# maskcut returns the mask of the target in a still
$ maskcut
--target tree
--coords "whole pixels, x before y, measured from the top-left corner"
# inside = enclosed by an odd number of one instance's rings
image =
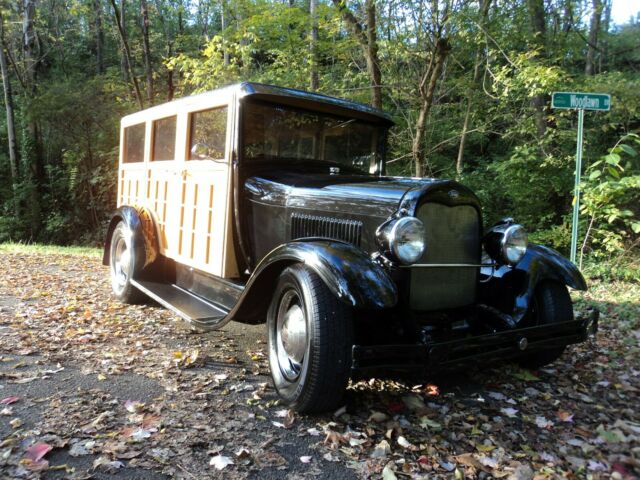
[[[12,188],[14,196],[13,200],[15,215],[19,216],[19,206],[16,195],[16,185],[19,180],[18,161],[18,157],[14,116],[14,104],[12,91],[7,62],[4,29],[4,17],[0,11],[0,68],[3,84],[8,142],[11,182],[12,180]]]
[[[423,138],[427,119],[433,103],[433,98],[437,84],[443,69],[445,61],[450,49],[449,41],[445,38],[438,38],[436,41],[435,49],[420,82],[419,89],[421,103],[415,129],[412,152],[415,168],[415,175],[419,177],[424,176],[425,169],[424,160]]]
[[[114,16],[120,37],[124,53],[128,75],[131,80],[132,80],[135,92],[135,98],[137,99],[140,109],[144,109],[144,104],[138,81],[133,69],[133,63],[130,49],[125,29],[122,22],[122,17],[114,0],[110,0],[114,12]],[[123,7],[126,4],[122,3]]]
[[[311,21],[310,44],[310,89],[314,91],[318,90],[319,85],[318,70],[318,54],[317,50],[318,38],[318,30],[317,7],[317,0],[310,0],[310,7],[309,12]]]
[[[464,165],[464,153],[474,97],[475,90],[476,90],[480,79],[481,65],[483,59],[482,52],[482,47],[479,45],[476,50],[472,80],[472,87],[468,89],[467,96],[467,106],[463,123],[456,163],[456,172],[459,177],[462,174]],[[491,0],[480,0],[479,5],[480,13],[479,28],[481,31],[485,28]],[[483,31],[482,36],[487,37]]]
[[[153,99],[154,95],[153,88],[153,80],[152,63],[149,39],[149,20],[148,9],[146,0],[140,0],[141,24],[143,43],[143,50],[145,69],[147,88],[147,98],[149,105],[153,105]]]
[[[382,109],[382,93],[381,72],[378,55],[378,47],[376,25],[376,9],[375,0],[365,0],[366,25],[364,27],[357,18],[348,8],[344,0],[332,0],[334,4],[339,10],[343,18],[349,27],[354,37],[361,47],[366,61],[368,74],[370,78],[372,97],[371,104],[376,108]]]
[[[585,75],[595,75],[595,59],[598,48],[598,39],[602,13],[602,0],[592,0],[592,6],[593,10],[591,16],[586,58],[585,67]]]
[[[528,0],[528,6],[531,23],[532,35],[533,39],[532,43],[535,49],[537,59],[546,56],[546,20],[543,0]],[[534,95],[531,101],[533,107],[535,111],[535,120],[538,137],[542,138],[546,131],[546,120],[544,112],[544,108],[546,104],[546,96],[541,93]]]

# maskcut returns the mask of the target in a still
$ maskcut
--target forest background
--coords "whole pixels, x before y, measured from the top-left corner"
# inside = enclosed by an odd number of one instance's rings
[[[600,264],[624,277],[636,277],[640,254],[640,15],[633,11],[622,26],[612,21],[612,0],[388,0],[287,0],[3,0],[0,9],[0,59],[6,115],[0,115],[0,241],[100,245],[109,216],[115,207],[119,119],[130,112],[244,79],[310,90],[372,104],[389,112],[397,123],[390,136],[388,170],[392,174],[456,178],[474,189],[484,203],[486,224],[508,215],[527,226],[532,239],[569,253],[575,158],[576,112],[550,109],[550,93],[557,90],[611,93],[612,111],[586,113],[580,257],[597,269]]]

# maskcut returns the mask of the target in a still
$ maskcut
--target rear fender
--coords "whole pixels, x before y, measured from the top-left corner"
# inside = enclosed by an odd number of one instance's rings
[[[120,222],[124,222],[131,233],[132,246],[135,256],[135,265],[141,265],[140,270],[151,264],[156,260],[159,251],[156,224],[150,211],[143,207],[121,206],[113,214],[107,230],[103,254],[103,264],[108,266],[110,260],[111,240],[113,232],[116,227]]]
[[[235,320],[249,322],[262,322],[275,290],[278,277],[283,270],[294,263],[303,263],[314,271],[318,275],[337,298],[351,307],[367,309],[379,309],[393,307],[397,302],[397,290],[394,283],[383,269],[378,265],[364,252],[351,244],[327,240],[294,241],[280,246],[264,257],[253,273],[236,305],[229,314]]]
[[[525,256],[514,268],[503,266],[495,273],[495,277],[501,277],[504,282],[515,286],[516,293],[512,315],[516,323],[523,319],[528,310],[537,285],[544,281],[554,281],[568,286],[577,290],[587,290],[587,284],[582,274],[575,265],[553,249],[538,244],[529,244]]]

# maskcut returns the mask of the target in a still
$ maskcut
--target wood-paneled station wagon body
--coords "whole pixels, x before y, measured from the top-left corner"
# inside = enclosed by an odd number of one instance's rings
[[[268,350],[274,385],[283,400],[300,411],[321,411],[339,406],[349,378],[396,375],[419,375],[472,362],[514,358],[533,366],[553,362],[568,344],[580,342],[597,329],[597,317],[575,319],[567,287],[586,290],[585,280],[575,266],[551,249],[528,243],[525,229],[508,218],[484,231],[478,198],[465,186],[450,180],[385,176],[385,143],[392,120],[382,112],[357,103],[301,91],[251,83],[244,83],[143,110],[122,119],[117,209],[108,228],[103,262],[110,267],[113,291],[124,302],[134,302],[146,294],[201,329],[219,328],[231,320],[267,324]]]

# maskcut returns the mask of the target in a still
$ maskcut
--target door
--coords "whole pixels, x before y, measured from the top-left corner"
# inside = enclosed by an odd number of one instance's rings
[[[176,224],[175,235],[175,259],[182,263],[223,278],[232,278],[238,276],[233,245],[232,228],[232,197],[230,152],[232,121],[229,114],[230,110],[225,104],[208,108],[186,112],[183,118],[186,148],[177,201],[178,211],[174,212]]]

